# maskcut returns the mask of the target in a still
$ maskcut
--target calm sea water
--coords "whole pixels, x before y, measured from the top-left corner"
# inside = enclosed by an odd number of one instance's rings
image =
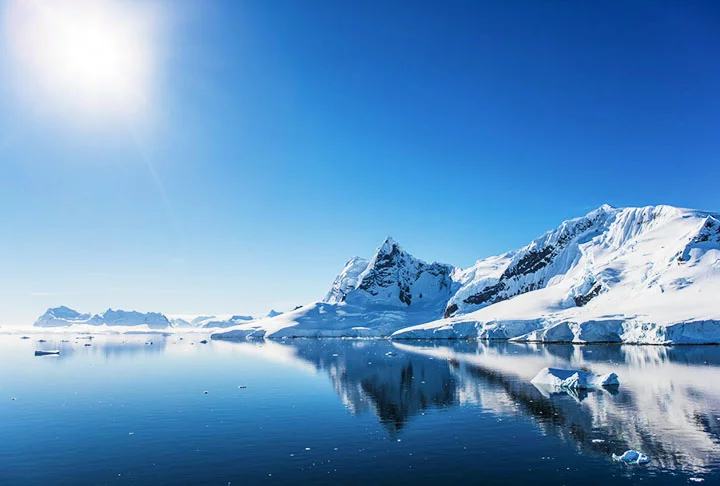
[[[190,484],[225,485],[278,484],[596,484],[720,484],[720,347],[537,346],[533,345],[326,340],[244,343],[212,341],[202,345],[198,336],[127,335],[123,336],[33,335],[27,341],[14,334],[0,336],[0,485]],[[529,381],[544,365],[617,372],[622,383],[616,394],[604,390],[581,394],[553,393],[535,388]],[[632,447],[653,458],[648,466],[629,466],[613,462],[610,455]],[[62,349],[60,357],[34,357],[34,349]]]

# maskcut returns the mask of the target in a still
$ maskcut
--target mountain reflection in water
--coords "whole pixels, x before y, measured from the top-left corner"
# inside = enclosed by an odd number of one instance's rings
[[[429,409],[472,405],[499,416],[526,416],[546,434],[555,434],[579,450],[605,455],[632,448],[641,450],[653,458],[653,467],[701,472],[719,464],[720,451],[720,347],[669,347],[540,345],[501,343],[496,344],[460,342],[437,344],[407,342],[297,339],[284,341],[237,345],[265,348],[272,353],[281,347],[296,360],[328,374],[336,391],[350,412],[356,414],[372,411],[392,435]],[[584,369],[597,373],[617,372],[621,382],[620,388],[570,392],[561,392],[538,389],[530,381],[539,370],[547,366]]]

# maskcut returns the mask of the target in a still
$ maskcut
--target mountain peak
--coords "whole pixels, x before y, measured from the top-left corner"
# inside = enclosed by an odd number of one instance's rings
[[[618,208],[605,203],[594,209],[588,212],[585,217],[587,219],[593,219],[596,217],[610,213],[614,213],[618,211]]]
[[[379,253],[392,253],[394,248],[397,248],[400,252],[402,249],[400,246],[391,236],[387,236],[377,251]]]

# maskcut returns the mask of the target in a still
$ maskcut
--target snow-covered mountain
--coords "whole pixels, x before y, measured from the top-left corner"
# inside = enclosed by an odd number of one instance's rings
[[[216,318],[214,315],[206,315],[192,316],[182,315],[180,316],[168,316],[172,327],[177,328],[195,328],[202,327],[203,324]]]
[[[479,337],[551,342],[589,342],[678,343],[720,342],[720,226],[717,214],[665,206],[620,209],[602,206],[583,217],[567,221],[510,256],[500,275],[467,289],[462,287],[444,314],[452,317],[397,331],[392,337]]]
[[[255,318],[249,315],[231,315],[233,316],[226,317],[212,316],[212,317],[199,322],[196,327],[209,328],[226,328],[253,321]]]
[[[325,299],[275,318],[258,320],[216,337],[235,338],[247,336],[388,336],[395,338],[476,338],[568,342],[614,342],[667,343],[720,342],[720,216],[707,212],[664,206],[619,209],[604,205],[582,217],[569,220],[520,249],[482,260],[465,270],[438,263],[428,264],[411,256],[389,237],[370,260],[352,258],[335,280]]]
[[[480,260],[467,269],[417,259],[388,237],[369,259],[353,257],[337,276],[325,298],[282,314],[272,310],[264,317],[237,315],[172,316],[171,320],[163,314],[108,310],[101,314],[84,314],[65,307],[50,309],[37,320],[35,326],[54,327],[78,325],[143,326],[150,328],[227,328],[215,338],[344,336],[351,337],[514,339],[520,341],[561,342],[720,343],[720,214],[666,206],[619,209],[604,205],[582,217],[566,221],[520,249]]]
[[[160,329],[170,327],[170,321],[165,315],[153,312],[145,313],[109,309],[103,313],[92,315],[88,313],[83,314],[64,306],[55,308],[51,308],[38,318],[34,325],[38,327],[58,327],[78,325],[107,326],[146,326],[152,329]]]
[[[449,299],[459,286],[452,277],[456,270],[453,266],[437,263],[427,263],[412,256],[391,238],[387,238],[377,249],[370,260],[355,257],[348,262],[336,279],[324,300],[312,303],[281,315],[252,322],[234,329],[226,337],[251,337],[371,336],[383,336],[403,327],[428,321],[441,315]]]
[[[92,316],[91,314],[82,314],[74,310],[64,306],[60,306],[61,307],[47,309],[47,311],[38,318],[34,324],[34,326],[41,327],[58,327],[67,326],[75,324],[86,324],[91,320]]]
[[[372,259],[368,261],[358,257],[351,259],[336,279],[324,302],[333,304],[346,303],[367,306],[380,305],[404,309],[414,304],[435,303],[447,299],[455,288],[451,275],[455,267],[438,263],[426,263],[405,252],[392,238],[387,238],[376,251]]]

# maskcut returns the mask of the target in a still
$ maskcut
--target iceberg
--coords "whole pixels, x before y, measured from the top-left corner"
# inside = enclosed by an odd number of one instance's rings
[[[612,456],[613,460],[619,462],[623,462],[627,464],[645,464],[651,462],[651,459],[646,455],[638,451],[634,450],[627,450],[620,456],[613,454]]]
[[[579,370],[552,368],[544,368],[533,378],[531,382],[536,385],[541,385],[564,389],[593,389],[608,386],[619,386],[618,376],[614,373],[610,373],[602,375],[597,375],[587,371]]]

